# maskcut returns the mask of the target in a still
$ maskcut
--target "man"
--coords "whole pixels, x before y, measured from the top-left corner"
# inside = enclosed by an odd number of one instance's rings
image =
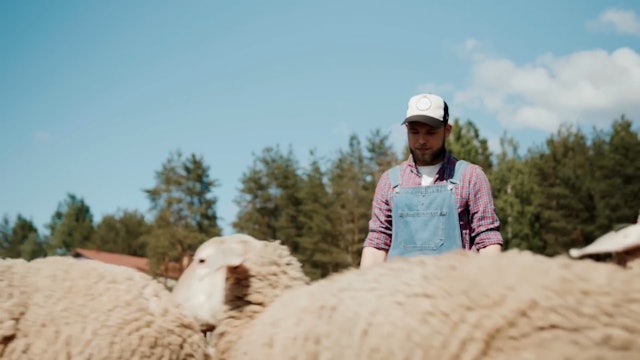
[[[491,189],[487,176],[479,166],[454,158],[446,149],[445,143],[451,131],[448,106],[440,96],[432,94],[419,94],[411,97],[403,124],[407,129],[409,150],[411,154],[407,160],[385,172],[380,178],[376,188],[372,204],[372,214],[369,224],[369,232],[364,242],[360,267],[366,268],[396,256],[434,255],[460,248],[481,253],[498,253],[502,251],[503,240],[499,230],[500,222],[495,212]]]

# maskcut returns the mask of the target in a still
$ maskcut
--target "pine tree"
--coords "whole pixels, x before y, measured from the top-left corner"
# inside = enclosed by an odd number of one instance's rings
[[[581,247],[587,244],[593,236],[593,225],[596,217],[593,193],[589,186],[592,182],[592,168],[590,164],[589,147],[586,140],[586,136],[580,131],[567,124],[562,125],[555,135],[551,135],[546,142],[547,150],[540,149],[537,155],[531,157],[531,164],[534,176],[539,185],[540,194],[537,198],[539,202],[541,231],[546,255],[554,255],[564,253],[573,247]]]
[[[10,218],[7,214],[4,214],[0,223],[0,258],[19,258],[20,256],[19,247],[13,242],[12,233],[12,226]]]
[[[471,162],[480,166],[489,174],[492,170],[493,164],[491,159],[492,155],[489,149],[487,139],[480,136],[479,130],[475,124],[470,119],[461,124],[460,119],[456,118],[453,123],[451,133],[446,143],[447,148],[450,153],[458,159],[462,159]]]
[[[594,231],[598,237],[622,224],[636,223],[640,212],[640,139],[637,132],[632,129],[632,122],[623,115],[618,119],[614,121],[609,132],[597,131],[592,146],[593,180],[591,186],[594,190],[597,207],[597,218]]]
[[[50,233],[50,239],[47,245],[47,253],[50,255],[67,255],[76,248],[81,247],[87,247],[91,246],[91,238],[94,230],[93,217],[90,208],[83,200],[72,193],[68,193],[66,199],[59,203],[57,209],[52,216],[51,221],[47,226]]]
[[[393,166],[399,164],[399,159],[390,142],[389,134],[383,134],[380,129],[374,129],[367,138],[366,152],[366,162],[370,176],[367,180],[372,187],[371,190],[374,190],[377,182],[381,175],[387,170]]]
[[[208,238],[220,235],[215,208],[217,198],[212,194],[213,188],[217,186],[217,181],[210,178],[208,165],[206,165],[203,158],[192,154],[184,160],[181,150],[170,153],[160,170],[156,172],[156,186],[144,190],[150,200],[153,217],[153,229],[151,233],[141,237],[140,241],[147,244],[147,254],[149,258],[152,272],[156,273],[161,269],[166,269],[170,262],[175,262],[179,264],[179,269],[183,269],[188,262],[199,245]]]
[[[43,243],[41,240],[37,229],[31,220],[24,218],[22,215],[18,214],[11,234],[12,242],[18,246],[19,250],[19,256],[24,259],[29,260],[46,256],[46,251]]]
[[[302,204],[301,191],[303,184],[303,179],[299,173],[298,161],[290,147],[285,155],[278,146],[272,147],[265,147],[259,157],[254,154],[254,160],[252,166],[243,175],[241,179],[242,187],[239,195],[233,200],[239,208],[236,219],[232,224],[236,232],[243,232],[264,240],[279,240],[289,247],[294,255],[298,256],[302,250],[299,240],[302,233],[302,224],[299,218]]]
[[[339,150],[337,158],[333,162],[329,171],[329,177],[333,208],[333,222],[337,235],[340,239],[340,246],[343,252],[343,258],[340,262],[345,262],[351,266],[358,266],[363,243],[368,231],[368,223],[370,216],[371,203],[373,196],[374,179],[365,159],[360,140],[357,135],[350,135],[348,150]]]
[[[516,140],[510,137],[506,133],[500,138],[501,150],[497,157],[496,167],[489,177],[490,178],[496,211],[501,223],[501,232],[504,242],[504,249],[516,248],[529,250],[540,253],[544,251],[544,246],[540,234],[537,220],[539,216],[536,204],[536,196],[539,192],[525,160],[518,153],[519,148]]]
[[[151,225],[146,221],[142,213],[135,211],[130,211],[126,210],[116,214],[103,216],[101,220],[96,226],[92,239],[94,246],[103,251],[119,253],[137,256],[146,257],[146,250],[147,244],[143,242],[144,236],[149,234],[152,229]]]
[[[300,209],[300,219],[302,230],[299,238],[301,261],[308,276],[313,279],[322,278],[347,266],[340,247],[339,238],[335,231],[332,216],[333,203],[329,193],[326,181],[326,172],[315,152],[311,151],[310,156],[311,160],[308,169],[303,172],[303,186],[301,190],[302,205]]]

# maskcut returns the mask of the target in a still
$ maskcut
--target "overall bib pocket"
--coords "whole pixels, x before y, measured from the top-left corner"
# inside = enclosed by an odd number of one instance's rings
[[[447,210],[432,210],[410,211],[405,210],[399,212],[396,220],[399,222],[395,225],[397,232],[397,237],[400,247],[407,250],[418,250],[435,251],[444,245],[445,239],[445,231]]]

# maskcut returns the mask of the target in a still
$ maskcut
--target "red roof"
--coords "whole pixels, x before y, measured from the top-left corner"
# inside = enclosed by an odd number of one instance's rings
[[[145,273],[150,274],[149,260],[145,257],[141,257],[124,254],[116,253],[81,248],[77,248],[70,254],[74,257],[82,257],[99,261],[111,264],[129,267]],[[164,272],[161,269],[159,274],[170,278],[177,279],[180,275],[182,271],[178,263],[168,263],[168,271]]]

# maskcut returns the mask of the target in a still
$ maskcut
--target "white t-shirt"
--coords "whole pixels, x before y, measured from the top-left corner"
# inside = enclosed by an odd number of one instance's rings
[[[421,183],[423,186],[432,184],[435,177],[438,171],[442,164],[442,162],[435,165],[425,166],[418,166],[418,170],[422,175],[422,183]]]

